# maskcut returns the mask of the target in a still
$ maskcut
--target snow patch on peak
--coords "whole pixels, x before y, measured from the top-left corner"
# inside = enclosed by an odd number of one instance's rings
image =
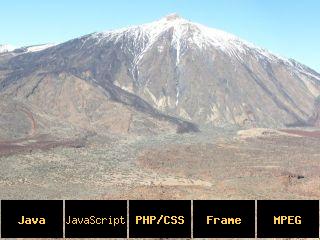
[[[320,81],[320,74],[317,72],[302,64],[298,62],[293,59],[289,59],[288,61],[288,65],[294,69],[298,72],[308,76],[312,78],[318,80],[316,81]]]
[[[13,52],[23,54],[23,53],[36,52],[41,51],[50,47],[52,47],[56,45],[57,44],[48,43],[50,44],[44,44],[28,46],[21,47],[17,48],[10,45],[0,45],[0,53]]]
[[[16,48],[11,45],[5,44],[4,45],[0,45],[0,53],[4,53],[13,51],[13,50]]]
[[[41,51],[48,48],[55,46],[57,44],[49,43],[47,44],[36,45],[25,47],[25,48],[27,52],[36,52]]]

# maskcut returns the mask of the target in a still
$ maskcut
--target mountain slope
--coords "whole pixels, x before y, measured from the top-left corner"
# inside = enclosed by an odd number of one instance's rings
[[[68,81],[68,91],[65,96],[71,95],[75,98],[71,102],[76,103],[83,92],[74,91],[77,85],[63,76],[77,80],[105,96],[104,100],[129,109],[135,113],[169,125],[182,131],[197,130],[196,125],[223,126],[234,125],[242,127],[282,127],[297,122],[306,123],[314,113],[314,102],[320,94],[320,74],[295,61],[279,57],[223,31],[208,28],[199,24],[193,23],[176,15],[170,15],[160,20],[149,24],[100,33],[94,33],[34,52],[20,53],[13,53],[9,56],[0,58],[0,94],[37,109],[58,118],[62,117],[54,111],[54,107],[47,108],[46,97],[58,94],[59,89],[40,84],[43,88],[37,88],[44,75],[50,76],[52,85],[58,85],[64,81]],[[88,111],[81,108],[78,115],[74,115],[70,123],[73,127],[80,118],[84,126],[94,121],[88,117]],[[58,105],[63,103],[63,99],[52,98],[49,103]],[[96,119],[102,123],[93,130],[97,131],[105,122]],[[94,112],[94,107],[88,106],[89,111]],[[24,94],[18,94],[19,89],[23,89]],[[90,95],[86,101],[90,101],[94,97]],[[120,110],[115,118],[122,116]],[[35,93],[42,97],[32,97]],[[71,111],[70,106],[63,111]]]

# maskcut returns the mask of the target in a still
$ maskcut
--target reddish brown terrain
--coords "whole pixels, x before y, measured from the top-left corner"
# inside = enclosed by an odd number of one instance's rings
[[[58,199],[80,198],[89,199],[230,199],[320,199],[320,193],[320,139],[318,135],[319,130],[289,129],[278,131],[267,129],[253,129],[240,131],[217,129],[204,132],[180,135],[176,134],[165,134],[156,136],[122,137],[116,136],[112,137],[90,136],[81,140],[51,140],[46,136],[42,136],[20,140],[0,142],[0,198],[27,199],[51,198]]]
[[[43,136],[39,136],[22,139],[15,140],[9,141],[0,141],[0,157],[2,157],[10,155],[14,155],[20,153],[32,153],[32,151],[43,150],[43,151],[58,147],[83,147],[84,145],[84,140],[51,140],[47,137],[49,136],[41,135]]]

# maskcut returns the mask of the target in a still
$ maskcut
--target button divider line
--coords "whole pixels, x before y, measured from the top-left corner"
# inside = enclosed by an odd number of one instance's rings
[[[65,225],[65,221],[66,217],[65,212],[66,214],[65,201],[64,199],[63,202],[63,239],[67,238],[65,236],[66,232],[65,234],[66,231],[64,230],[66,230]]]
[[[194,239],[193,232],[193,200],[191,200],[191,227],[190,225],[191,229],[191,239]]]
[[[127,200],[127,239],[129,239],[129,200]]]
[[[258,227],[257,216],[257,200],[255,200],[255,239],[257,239],[258,230],[257,227],[258,229],[257,225]]]

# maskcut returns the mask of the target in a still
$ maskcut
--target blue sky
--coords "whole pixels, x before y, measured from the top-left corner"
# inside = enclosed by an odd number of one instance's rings
[[[178,13],[186,19],[229,32],[255,44],[286,57],[293,58],[311,67],[320,72],[320,63],[319,59],[320,49],[320,0],[314,0],[299,1],[295,0],[211,0],[126,0],[118,0],[114,1],[100,0],[83,1],[79,0],[54,0],[50,1],[36,0],[2,0],[0,18],[0,44],[10,44],[16,46],[29,45],[43,43],[58,43],[96,31],[101,31],[150,22],[174,12]]]

